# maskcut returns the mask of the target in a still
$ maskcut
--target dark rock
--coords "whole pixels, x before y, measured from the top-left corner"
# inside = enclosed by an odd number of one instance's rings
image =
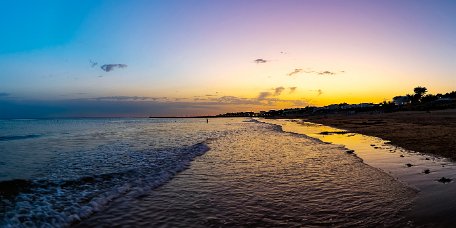
[[[447,178],[443,177],[439,179],[438,182],[444,183],[448,183],[452,181],[452,179],[451,178]]]
[[[408,167],[412,167],[413,165],[409,163],[407,163],[406,166]]]
[[[1,181],[0,184],[0,195],[8,197],[17,195],[21,192],[26,191],[30,189],[32,182],[29,180],[19,179],[15,179],[13,180],[5,181]]]
[[[400,157],[404,157],[404,155],[400,155]]]
[[[354,152],[354,150],[347,150],[346,153],[351,154],[355,153]]]
[[[425,174],[429,174],[430,172],[430,170],[428,169],[426,169],[422,172]]]

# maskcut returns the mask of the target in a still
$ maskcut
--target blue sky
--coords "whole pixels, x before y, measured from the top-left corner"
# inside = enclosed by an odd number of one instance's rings
[[[1,117],[13,117],[29,113],[29,117],[92,116],[201,115],[230,111],[246,111],[340,103],[379,102],[412,91],[415,86],[426,86],[432,93],[453,91],[456,86],[456,19],[456,2],[448,0],[428,1],[423,0],[383,1],[290,0],[286,1],[195,0],[145,1],[134,0],[86,1],[18,1],[4,1],[0,10],[0,101]],[[301,71],[292,77],[287,75],[297,69]],[[255,64],[254,59],[264,59],[265,63]],[[322,76],[319,72],[331,72]]]

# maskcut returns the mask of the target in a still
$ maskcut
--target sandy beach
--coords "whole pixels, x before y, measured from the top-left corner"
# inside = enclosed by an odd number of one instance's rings
[[[377,114],[333,115],[305,117],[307,121],[326,125],[362,134],[379,137],[383,139],[391,141],[392,144],[411,150],[445,157],[456,160],[456,109],[444,110],[427,112],[423,111],[418,112],[401,112]]]

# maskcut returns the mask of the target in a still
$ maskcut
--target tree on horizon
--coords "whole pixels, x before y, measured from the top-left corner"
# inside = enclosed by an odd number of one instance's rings
[[[420,102],[422,97],[423,97],[425,93],[426,95],[427,89],[428,88],[424,87],[418,86],[414,88],[414,93],[416,93],[412,95],[408,94],[407,95],[410,99],[412,104],[416,104]]]

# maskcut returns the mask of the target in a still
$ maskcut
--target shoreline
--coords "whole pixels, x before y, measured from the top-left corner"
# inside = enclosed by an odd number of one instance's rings
[[[393,113],[371,114],[363,114],[345,115],[337,114],[321,116],[311,116],[300,118],[306,121],[325,125],[349,131],[355,133],[378,137],[391,142],[391,144],[399,146],[408,150],[445,157],[456,161],[456,109],[449,109],[429,112],[423,111],[397,112]]]

